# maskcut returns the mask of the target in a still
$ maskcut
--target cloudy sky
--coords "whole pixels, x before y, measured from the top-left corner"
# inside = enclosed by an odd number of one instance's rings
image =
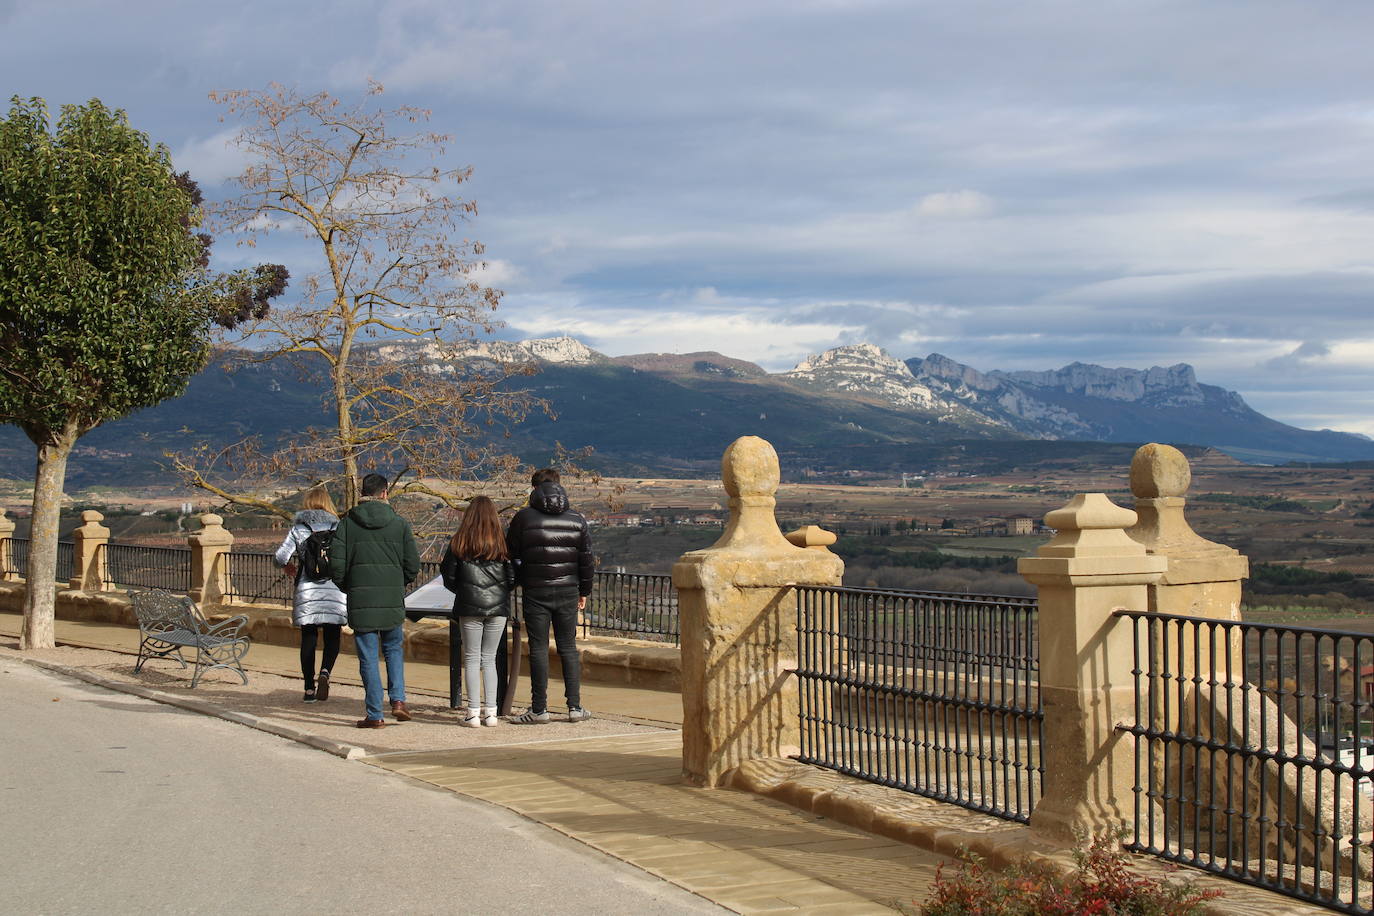
[[[244,0],[235,4],[0,0],[0,87],[58,105],[98,96],[169,147],[215,197],[239,166],[210,90],[264,87],[270,80],[356,99],[371,76],[386,86],[385,102],[430,107],[436,128],[454,135],[452,164],[476,169],[466,192],[481,205],[471,233],[488,245],[489,281],[507,291],[501,310],[507,338],[571,333],[605,353],[718,350],[777,370],[838,343],[876,342],[901,359],[938,352],[981,369],[1046,369],[1077,361],[1142,368],[1188,361],[1204,382],[1239,390],[1255,408],[1292,424],[1374,432],[1374,53],[1374,4],[1363,0],[906,0],[733,0],[729,2],[446,0],[403,2]]]

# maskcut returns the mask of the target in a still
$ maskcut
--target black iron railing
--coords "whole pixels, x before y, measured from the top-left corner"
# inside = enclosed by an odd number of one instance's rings
[[[583,615],[582,635],[597,634],[665,642],[677,645],[680,637],[677,595],[670,575],[597,572],[594,577],[594,586]]]
[[[1134,634],[1135,723],[1117,727],[1135,737],[1135,833],[1129,847],[1346,912],[1374,913],[1374,782],[1374,634],[1124,611]]]
[[[273,553],[250,552],[231,552],[223,556],[223,562],[227,562],[227,581],[224,595],[226,599],[249,603],[267,603],[292,604],[294,590],[294,581],[285,575],[284,569],[276,565]]]
[[[6,539],[10,549],[6,552],[7,561],[0,572],[22,578],[27,577],[31,538],[10,537]],[[57,545],[57,555],[54,576],[56,582],[60,584],[69,582],[74,573],[74,543],[69,541],[59,541]]]
[[[7,539],[9,547],[7,554],[8,561],[4,573],[22,578],[27,577],[30,538],[24,538],[12,537]]]
[[[111,588],[136,587],[155,588],[184,593],[191,589],[191,550],[187,548],[172,548],[106,543],[101,548],[104,552],[106,575]]]
[[[1033,599],[820,587],[797,587],[798,668],[801,727],[801,760],[869,781],[1026,823],[1039,795],[1043,770],[1040,756],[1042,713],[1038,685],[1037,607]]]
[[[58,583],[68,583],[74,576],[74,542],[58,541],[57,548],[55,578]]]

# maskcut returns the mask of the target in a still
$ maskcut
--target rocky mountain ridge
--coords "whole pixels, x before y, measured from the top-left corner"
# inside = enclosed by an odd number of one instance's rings
[[[567,336],[512,344],[473,346],[470,355],[507,361],[528,360],[563,367],[620,366],[679,380],[731,379],[796,390],[833,400],[850,400],[890,410],[944,430],[937,435],[1115,442],[1170,441],[1217,447],[1245,460],[1278,463],[1289,460],[1356,460],[1374,457],[1374,443],[1361,436],[1337,432],[1301,430],[1268,418],[1251,409],[1238,393],[1198,382],[1194,369],[1186,364],[1142,369],[1106,367],[1077,362],[1053,371],[979,370],[938,353],[902,361],[872,343],[844,345],[808,357],[789,370],[769,374],[754,364],[713,353],[660,354],[608,357]]]

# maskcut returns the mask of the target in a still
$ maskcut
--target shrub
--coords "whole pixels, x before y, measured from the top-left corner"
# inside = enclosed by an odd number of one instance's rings
[[[977,859],[962,865],[954,876],[948,878],[941,867],[930,896],[920,911],[925,916],[1077,916],[1084,913],[1111,916],[1190,916],[1204,912],[1204,903],[1223,894],[1218,890],[1197,890],[1191,881],[1156,880],[1131,872],[1116,840],[1100,836],[1086,849],[1074,850],[1075,869],[1066,875],[1043,863],[1023,862],[999,871],[991,869]]]

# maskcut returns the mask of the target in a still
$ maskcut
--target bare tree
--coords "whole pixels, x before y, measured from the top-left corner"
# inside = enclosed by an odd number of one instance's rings
[[[321,269],[303,280],[303,297],[243,326],[246,349],[233,351],[235,359],[289,359],[324,384],[328,421],[305,429],[281,447],[249,439],[217,452],[206,448],[170,456],[185,480],[228,501],[282,514],[263,487],[339,480],[345,508],[356,503],[359,473],[383,467],[396,477],[394,492],[423,492],[454,506],[464,503],[472,481],[508,477],[519,462],[499,449],[501,430],[541,403],[506,383],[510,376],[532,372],[534,368],[462,360],[462,345],[480,331],[491,331],[501,293],[475,280],[484,248],[459,232],[477,205],[456,195],[471,170],[444,165],[448,137],[422,129],[430,113],[409,106],[389,110],[371,106],[383,87],[373,83],[363,101],[349,106],[325,92],[307,95],[273,83],[266,91],[228,91],[210,97],[246,123],[236,140],[251,162],[237,179],[241,195],[212,209],[219,225],[252,246],[266,232],[302,232],[315,246]]]

